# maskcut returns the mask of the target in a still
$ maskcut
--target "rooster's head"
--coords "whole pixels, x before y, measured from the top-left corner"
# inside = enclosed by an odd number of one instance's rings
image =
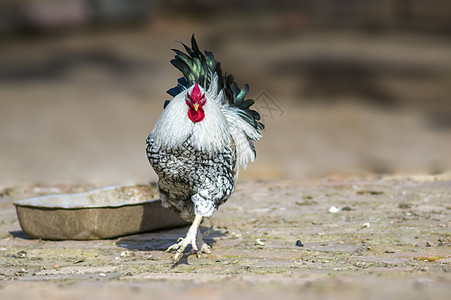
[[[188,117],[194,122],[199,122],[203,120],[205,116],[205,113],[203,107],[205,105],[206,101],[205,93],[203,94],[202,94],[198,84],[197,82],[191,91],[187,93],[186,102],[189,108],[188,111]]]

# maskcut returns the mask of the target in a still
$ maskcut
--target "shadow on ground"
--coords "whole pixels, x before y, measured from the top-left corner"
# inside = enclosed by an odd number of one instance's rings
[[[33,238],[31,238],[25,234],[22,230],[19,230],[15,231],[9,231],[9,234],[15,238],[27,240],[31,240]]]
[[[116,243],[117,246],[130,250],[147,251],[164,251],[170,246],[174,244],[180,237],[184,237],[188,230],[189,226],[182,226],[184,227],[179,227],[168,230],[164,230],[128,236],[117,239],[119,240]],[[211,246],[214,244],[217,239],[225,236],[225,233],[218,230],[212,230],[210,234],[204,238],[204,241]],[[201,225],[201,232],[207,232],[209,228]],[[187,249],[188,252],[191,249]]]

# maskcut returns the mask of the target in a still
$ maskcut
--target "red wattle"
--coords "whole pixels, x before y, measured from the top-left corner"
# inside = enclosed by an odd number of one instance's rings
[[[202,107],[199,107],[197,111],[192,107],[190,107],[188,111],[188,115],[189,119],[193,121],[194,122],[199,122],[203,120],[205,116],[205,115],[204,111]]]

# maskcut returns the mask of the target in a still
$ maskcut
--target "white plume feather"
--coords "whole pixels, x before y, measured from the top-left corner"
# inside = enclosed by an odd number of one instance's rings
[[[210,86],[207,92],[210,95],[215,98],[216,103],[220,106],[223,113],[227,120],[230,134],[232,137],[235,144],[238,164],[246,168],[249,161],[253,162],[257,156],[252,142],[259,140],[262,136],[260,132],[247,122],[240,117],[240,109],[238,108],[227,105],[223,89],[218,92],[218,76],[216,72],[212,76]]]
[[[237,157],[237,162],[245,168],[246,168],[249,161],[253,162],[256,157],[256,153],[253,145],[253,141],[259,140],[262,136],[260,132],[251,125],[241,118],[239,114],[239,109],[234,107],[226,106],[222,106],[222,110],[226,118],[229,125],[229,131],[234,141],[236,149]]]

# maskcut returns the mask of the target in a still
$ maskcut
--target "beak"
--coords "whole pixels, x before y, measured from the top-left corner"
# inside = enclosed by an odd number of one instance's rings
[[[193,106],[196,112],[197,110],[198,112],[199,105],[200,104],[197,103],[193,104]]]

